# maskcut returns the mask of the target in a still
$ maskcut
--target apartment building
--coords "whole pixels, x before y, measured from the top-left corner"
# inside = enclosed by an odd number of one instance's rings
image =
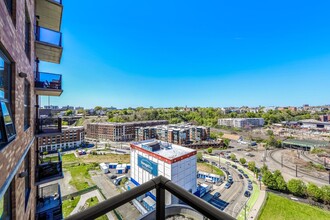
[[[222,119],[218,119],[218,125],[231,127],[242,128],[261,127],[264,125],[264,119],[262,118],[224,118]]]
[[[164,125],[168,124],[168,120],[156,120],[154,121],[140,121],[136,122],[118,123],[93,123],[87,124],[86,134],[86,138],[93,140],[118,141],[130,141],[135,139],[135,128],[138,127],[142,127],[160,125]]]
[[[39,138],[38,139],[39,148],[40,152],[56,152],[59,150],[66,150],[73,149],[80,146],[80,145],[84,143],[84,135],[85,131],[83,126],[78,126],[80,127],[72,127],[62,128],[62,133],[57,135],[45,135]]]
[[[51,133],[53,126],[42,122],[38,118],[39,96],[60,96],[62,92],[61,83],[61,75],[39,72],[39,61],[60,63],[62,52],[60,28],[63,8],[61,1],[35,0],[5,0],[0,2],[0,102],[1,122],[0,149],[0,219],[62,219],[61,197],[59,185],[55,184],[45,186],[44,184],[62,177],[61,161],[44,163],[38,152],[38,143],[37,139],[39,133]]]
[[[167,125],[148,127],[137,127],[135,130],[135,141],[141,141],[151,139],[156,139],[171,143],[182,145],[188,144],[192,142],[196,142],[206,140],[209,138],[210,132],[210,127],[197,126],[186,124],[170,124],[172,125]]]

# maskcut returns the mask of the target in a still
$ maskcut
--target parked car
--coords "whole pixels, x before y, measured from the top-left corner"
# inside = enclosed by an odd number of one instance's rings
[[[245,191],[244,196],[246,197],[250,197],[251,195],[252,194],[248,191]]]
[[[237,169],[237,166],[233,164],[232,167],[236,169]]]
[[[239,178],[242,179],[243,179],[243,176],[240,174],[238,174]]]
[[[228,179],[227,183],[228,183],[232,184],[233,182],[233,180],[232,179]]]
[[[245,172],[241,169],[238,169],[239,172],[243,174]]]
[[[111,177],[110,175],[110,179],[114,179],[118,177],[116,175],[112,175]]]
[[[252,191],[253,189],[253,187],[250,183],[248,186],[248,190]]]
[[[249,179],[248,178],[248,183],[252,185],[252,181]]]
[[[249,176],[245,173],[243,173],[243,175],[245,178],[249,178]]]
[[[217,192],[212,196],[217,198],[221,196],[220,192]]]
[[[229,189],[231,186],[231,184],[227,182],[224,188],[227,189]]]

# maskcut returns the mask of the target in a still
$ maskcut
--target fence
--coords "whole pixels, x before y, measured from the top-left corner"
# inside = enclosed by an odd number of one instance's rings
[[[99,189],[95,184],[94,186],[87,188],[83,190],[78,191],[64,196],[62,197],[62,201],[69,199],[73,197],[79,196],[86,193],[91,192],[91,191]]]

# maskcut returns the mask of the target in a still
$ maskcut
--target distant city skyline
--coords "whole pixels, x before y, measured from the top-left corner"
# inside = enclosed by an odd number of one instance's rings
[[[119,108],[142,106],[146,107],[189,106],[215,107],[226,106],[299,106],[304,104],[319,105],[330,102],[330,98],[325,96],[328,92],[330,69],[330,30],[328,26],[330,1],[313,2],[289,1],[280,0],[275,3],[236,1],[211,1],[204,3],[197,1],[182,2],[168,1],[164,3],[151,1],[147,2],[127,1],[102,1],[102,7],[96,4],[82,4],[78,6],[73,0],[65,3],[62,26],[64,50],[61,65],[46,63],[40,63],[40,71],[63,74],[63,93],[60,98],[50,98],[52,105],[63,105],[67,104],[89,108],[97,105],[106,106],[115,106]],[[48,98],[42,98],[42,105],[48,105]]]

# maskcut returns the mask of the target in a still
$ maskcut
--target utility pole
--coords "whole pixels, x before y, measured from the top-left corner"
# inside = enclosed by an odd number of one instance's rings
[[[296,178],[297,176],[297,164],[296,166]]]
[[[281,154],[281,166],[283,169],[283,154]]]

